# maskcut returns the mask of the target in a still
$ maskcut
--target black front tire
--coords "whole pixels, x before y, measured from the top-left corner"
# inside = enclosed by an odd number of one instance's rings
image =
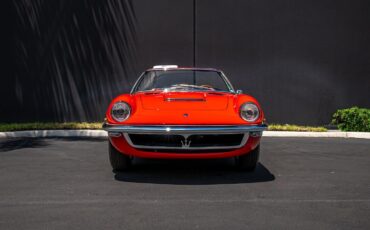
[[[260,149],[260,145],[258,145],[255,149],[248,153],[244,155],[239,156],[237,160],[237,166],[239,170],[244,171],[250,171],[248,172],[254,171],[256,167],[258,162]]]
[[[110,163],[114,171],[125,171],[129,169],[131,165],[131,158],[127,155],[123,154],[120,152],[109,142],[109,157]]]

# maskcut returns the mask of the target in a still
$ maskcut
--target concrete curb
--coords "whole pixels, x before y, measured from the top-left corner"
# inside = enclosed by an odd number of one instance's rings
[[[26,131],[4,132],[0,132],[0,138],[9,138],[32,137],[107,137],[107,132],[103,130],[34,130],[30,131]],[[347,138],[355,138],[370,139],[370,132],[342,132],[338,131],[320,132],[303,132],[281,131],[265,131],[262,136],[271,137],[324,137]]]
[[[319,132],[304,132],[284,131],[265,131],[262,136],[273,137],[326,137],[347,138],[355,138],[370,139],[370,132],[343,132],[339,131]]]
[[[107,132],[103,130],[33,130],[31,131],[24,131],[4,132],[0,132],[0,138],[9,138],[28,137],[105,137],[107,136]]]

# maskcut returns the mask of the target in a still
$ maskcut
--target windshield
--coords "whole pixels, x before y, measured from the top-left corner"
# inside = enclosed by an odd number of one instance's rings
[[[220,72],[207,70],[152,70],[144,73],[137,84],[133,91],[135,92],[140,91],[153,91],[157,90],[176,91],[232,91],[232,89],[228,82],[226,81]]]

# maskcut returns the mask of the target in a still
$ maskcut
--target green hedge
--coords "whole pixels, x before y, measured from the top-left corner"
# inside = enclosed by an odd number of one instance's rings
[[[370,130],[370,109],[354,107],[346,109],[341,109],[337,111],[333,114],[332,124],[337,125],[340,130],[347,131],[356,131],[369,132]]]

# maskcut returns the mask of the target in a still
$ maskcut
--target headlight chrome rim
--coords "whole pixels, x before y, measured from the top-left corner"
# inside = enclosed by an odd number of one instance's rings
[[[260,115],[260,113],[259,109],[257,105],[251,102],[246,102],[240,106],[240,109],[239,114],[242,119],[248,122],[253,122],[259,119]],[[248,109],[254,113],[252,114],[246,114],[246,112]],[[247,118],[246,116],[251,116],[251,118]]]
[[[125,102],[122,101],[118,101],[120,102],[117,102],[112,106],[110,114],[113,119],[118,122],[122,122],[126,120],[130,117],[131,113],[131,108],[129,104]],[[121,109],[125,111],[123,112],[121,113],[123,114],[115,114],[114,110],[118,110]]]

